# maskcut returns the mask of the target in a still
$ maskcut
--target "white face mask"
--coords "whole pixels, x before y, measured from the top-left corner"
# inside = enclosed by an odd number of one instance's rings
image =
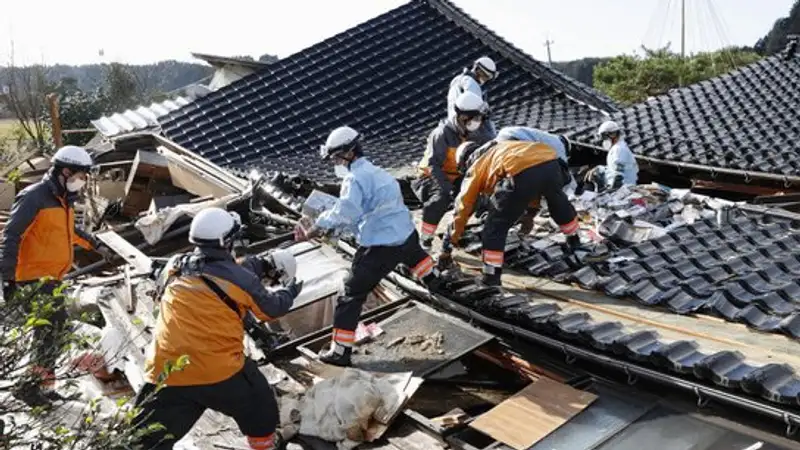
[[[611,149],[612,145],[613,145],[611,139],[604,139],[602,143],[603,148],[607,150]]]
[[[477,130],[481,125],[481,121],[479,120],[472,120],[466,123],[466,129],[471,132]]]
[[[350,171],[343,165],[338,164],[334,166],[334,170],[336,177],[342,179],[346,177]]]
[[[66,189],[70,192],[77,192],[81,190],[82,188],[86,183],[85,179],[75,178],[77,179],[67,180],[66,185]]]

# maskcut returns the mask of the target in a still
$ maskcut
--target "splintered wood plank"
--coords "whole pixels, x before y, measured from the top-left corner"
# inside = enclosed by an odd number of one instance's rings
[[[97,238],[135,268],[135,274],[147,273],[151,270],[152,260],[146,255],[112,230],[97,233]]]
[[[513,396],[504,401],[472,422],[470,426],[497,440],[502,442],[518,450],[525,450],[558,428],[592,403],[598,397],[592,393],[581,391],[547,378],[540,378]]]

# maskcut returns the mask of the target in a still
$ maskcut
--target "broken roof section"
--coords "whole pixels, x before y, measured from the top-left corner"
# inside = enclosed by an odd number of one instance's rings
[[[626,109],[612,116],[625,130],[627,142],[637,156],[672,165],[698,166],[708,172],[739,171],[742,175],[781,178],[800,183],[800,58],[790,43],[785,51],[724,75],[683,88],[677,89]],[[595,135],[598,124],[574,132],[575,140],[600,147],[600,141]]]
[[[446,0],[415,0],[264,68],[259,72],[223,88],[161,119],[164,132],[171,140],[224,166],[275,168],[302,173],[310,178],[323,179],[332,177],[332,171],[317,160],[316,149],[331,129],[346,123],[364,134],[370,157],[387,168],[406,166],[421,156],[427,134],[445,114],[447,89],[450,81],[460,70],[482,55],[490,55],[498,64],[500,76],[488,86],[494,120],[500,125],[529,125],[554,130],[573,128],[599,120],[604,111],[616,111],[615,103],[594,90],[540,63],[500,38]]]
[[[143,105],[136,108],[127,110],[121,113],[115,113],[109,116],[104,116],[90,122],[105,138],[118,137],[125,134],[149,131],[155,131],[159,130],[159,119],[172,111],[175,111],[190,103],[191,99],[186,97],[179,96],[160,102],[155,102],[148,106]]]

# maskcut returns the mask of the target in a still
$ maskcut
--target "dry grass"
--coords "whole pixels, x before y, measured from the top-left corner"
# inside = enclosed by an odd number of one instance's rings
[[[0,119],[0,139],[7,137],[12,137],[17,121],[16,119]]]

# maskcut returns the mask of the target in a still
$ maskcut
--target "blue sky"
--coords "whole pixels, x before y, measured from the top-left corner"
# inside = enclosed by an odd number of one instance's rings
[[[257,56],[265,52],[284,57],[406,2],[402,0],[295,0],[288,1],[230,0],[209,3],[181,0],[141,0],[119,3],[97,0],[39,0],[5,2],[0,20],[0,66],[10,60],[10,42],[14,41],[14,59],[19,62],[69,63],[115,62],[144,63],[167,59],[192,61],[191,51],[226,55],[241,54]],[[456,4],[499,34],[538,59],[546,60],[545,40],[551,39],[553,60],[559,61],[591,56],[608,56],[636,51],[640,45],[657,46],[671,41],[677,50],[680,33],[679,0],[455,0]],[[688,52],[713,49],[726,45],[751,45],[768,31],[777,18],[787,15],[794,0],[686,0],[686,43]]]

